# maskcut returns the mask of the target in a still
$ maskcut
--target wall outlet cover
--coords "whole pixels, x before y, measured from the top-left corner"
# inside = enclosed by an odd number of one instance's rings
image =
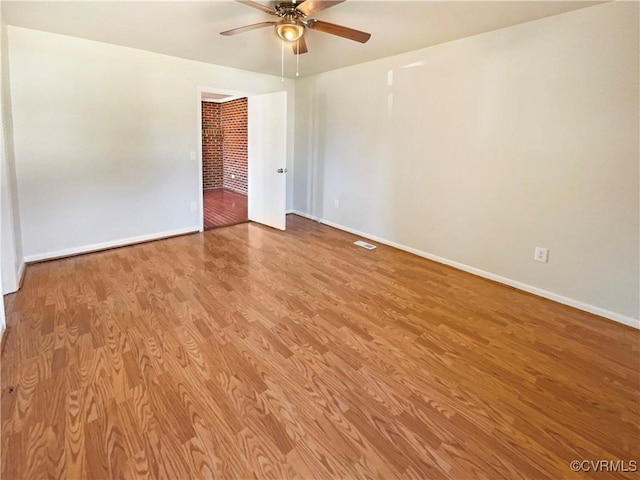
[[[536,247],[534,253],[534,260],[540,262],[546,263],[548,259],[548,249],[543,247]]]

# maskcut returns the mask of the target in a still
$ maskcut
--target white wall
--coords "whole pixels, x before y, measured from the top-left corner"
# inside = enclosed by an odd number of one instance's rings
[[[4,112],[4,101],[2,93],[5,88],[5,84],[4,77],[0,77],[0,166],[0,170],[4,170],[6,162],[5,144],[4,135],[5,137]],[[6,61],[6,43],[4,18],[2,14],[2,4],[0,4],[0,63],[3,68]],[[3,271],[5,267],[4,252],[4,242],[2,238],[5,231],[3,224],[4,218],[4,214],[0,219],[0,285],[3,285],[4,279]],[[6,329],[6,323],[4,301],[0,301],[0,344]],[[5,185],[0,180],[0,213],[4,207]]]
[[[81,39],[8,26],[11,90],[16,170],[24,255],[27,261],[88,246],[197,229],[199,225],[198,213],[190,210],[190,203],[199,201],[199,162],[190,159],[190,151],[198,151],[199,86],[253,93],[289,90],[290,122],[293,126],[293,80],[282,82],[280,78]],[[289,152],[288,165],[292,166],[293,153]],[[293,130],[291,126],[289,136],[292,147]]]
[[[637,2],[604,4],[545,19],[303,79],[296,84],[296,147],[294,209],[337,225],[393,242],[481,273],[637,326],[639,313],[639,233],[638,6]],[[534,246],[544,246],[550,249],[548,264],[533,262]]]
[[[15,163],[13,145],[12,123],[7,42],[7,30],[1,13],[5,5],[0,5],[0,60],[1,68],[0,91],[0,98],[2,122],[2,160],[0,164],[0,257],[2,261],[2,293],[7,294],[15,291],[19,288],[20,279],[24,266],[22,259],[21,239],[17,198],[17,185],[15,173]]]
[[[2,92],[4,88],[4,78],[0,75],[0,170],[5,164],[5,154],[4,139],[5,131],[3,114],[4,112],[4,104],[2,96]],[[6,62],[5,55],[6,39],[4,35],[5,29],[4,18],[2,14],[2,4],[0,4],[0,66]],[[2,285],[3,279],[2,271],[5,263],[2,257],[3,247],[2,235],[4,232],[3,224],[4,216],[0,216],[0,285]],[[3,296],[0,304],[0,346],[6,329],[6,320]],[[2,211],[3,203],[4,187],[0,181],[0,212]]]

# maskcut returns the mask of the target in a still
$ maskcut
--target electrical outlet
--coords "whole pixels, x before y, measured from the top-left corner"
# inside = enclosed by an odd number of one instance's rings
[[[192,212],[196,211],[197,209],[197,203],[195,202],[191,202],[190,207]]]
[[[335,208],[339,208],[339,201],[340,200],[336,199],[334,201],[334,206]]]
[[[197,155],[196,151],[190,151],[190,160],[195,160],[197,159]]]
[[[231,179],[235,179],[235,174],[232,173],[231,175]]]
[[[548,258],[548,249],[543,247],[536,247],[534,253],[534,260],[540,262],[546,263]]]

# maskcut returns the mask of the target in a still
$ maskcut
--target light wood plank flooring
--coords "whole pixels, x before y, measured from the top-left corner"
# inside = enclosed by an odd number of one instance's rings
[[[225,189],[220,188],[216,189],[206,190],[203,192],[204,228],[208,229],[237,224],[248,221],[248,209],[247,196]]]
[[[22,290],[7,297],[9,331],[2,355],[2,479],[80,478],[95,479],[117,478],[386,478],[572,478],[571,460],[639,460],[639,331],[386,247],[370,251],[353,246],[354,236],[290,215],[286,233],[249,223],[192,235],[28,266]],[[637,473],[602,473],[593,478],[637,478]]]

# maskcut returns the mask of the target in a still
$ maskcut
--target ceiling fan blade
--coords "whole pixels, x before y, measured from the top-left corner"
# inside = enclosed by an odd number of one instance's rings
[[[265,27],[272,26],[279,22],[271,21],[269,22],[263,22],[249,25],[232,29],[225,31],[219,33],[222,35],[229,36],[234,35],[261,28]]]
[[[269,7],[253,1],[249,0],[236,0],[236,2],[258,9],[266,13],[273,15],[277,15],[277,13],[275,9]]]
[[[301,36],[298,41],[292,43],[293,53],[296,54],[303,54],[308,53],[308,51],[306,43],[304,36]]]
[[[336,5],[344,2],[346,0],[306,0],[295,8],[306,16],[311,16],[318,12],[322,11]]]
[[[366,43],[371,36],[371,34],[353,29],[351,28],[318,20],[308,21],[307,26],[311,29],[331,34],[352,40],[362,43]]]

